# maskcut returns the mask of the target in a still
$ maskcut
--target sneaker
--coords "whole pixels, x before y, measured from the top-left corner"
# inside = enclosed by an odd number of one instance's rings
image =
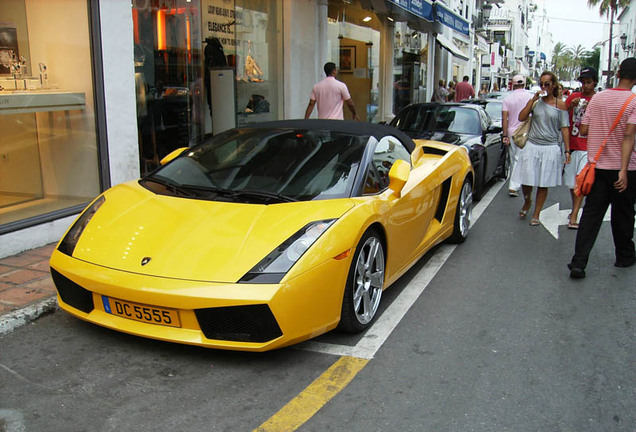
[[[633,258],[625,259],[617,259],[615,263],[614,262],[614,266],[624,268],[629,267],[635,264],[636,262],[636,258],[632,257]]]
[[[510,197],[518,197],[519,195],[518,191],[517,191],[513,189],[509,189],[508,193]]]
[[[586,277],[585,270],[581,268],[577,267],[575,267],[570,263],[567,265],[570,270],[570,278],[575,279],[581,279]]]

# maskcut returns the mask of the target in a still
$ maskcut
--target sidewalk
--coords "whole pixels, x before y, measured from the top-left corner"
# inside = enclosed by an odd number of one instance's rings
[[[18,327],[34,320],[43,314],[53,310],[56,306],[56,291],[49,270],[49,259],[56,245],[55,243],[34,249],[12,256],[0,259],[0,335],[7,333]]]

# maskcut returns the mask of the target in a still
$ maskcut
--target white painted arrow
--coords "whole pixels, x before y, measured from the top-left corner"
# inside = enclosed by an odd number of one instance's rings
[[[560,210],[560,204],[557,203],[552,206],[541,211],[540,218],[541,223],[555,239],[558,239],[559,226],[563,225],[567,225],[569,221],[568,216],[571,212],[572,209]],[[602,221],[611,221],[611,205],[607,211]],[[582,212],[582,208],[579,213],[579,218]]]

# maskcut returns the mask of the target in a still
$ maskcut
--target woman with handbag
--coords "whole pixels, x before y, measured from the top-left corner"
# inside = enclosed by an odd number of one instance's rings
[[[558,82],[556,76],[551,72],[546,71],[541,74],[540,79],[541,90],[537,92],[521,111],[519,115],[519,121],[524,122],[532,113],[532,119],[525,146],[512,177],[513,181],[521,184],[524,198],[524,204],[519,214],[520,219],[525,219],[532,205],[532,189],[537,186],[534,211],[529,225],[537,227],[540,223],[540,213],[547,198],[548,188],[561,185],[562,179],[562,170],[564,161],[561,149],[561,142],[565,148],[565,163],[570,163],[569,136],[569,119],[567,109],[564,101],[558,98]]]

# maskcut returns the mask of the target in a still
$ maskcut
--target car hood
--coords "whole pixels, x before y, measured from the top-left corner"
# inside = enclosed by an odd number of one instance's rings
[[[317,220],[338,218],[354,206],[352,199],[343,199],[260,205],[209,201],[157,195],[145,189],[136,182],[115,186],[104,194],[106,201],[95,214],[81,236],[73,253],[74,258],[102,266],[135,273],[163,277],[214,282],[233,283],[237,281],[263,258],[306,224]]]

